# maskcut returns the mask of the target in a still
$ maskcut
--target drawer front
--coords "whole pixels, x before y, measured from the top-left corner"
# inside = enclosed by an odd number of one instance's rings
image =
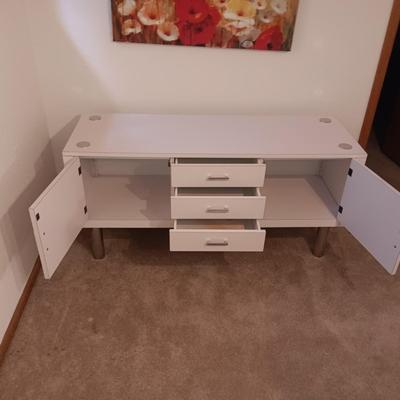
[[[172,163],[171,168],[171,185],[174,187],[263,187],[264,183],[266,167],[264,163],[244,164],[180,164]]]
[[[232,197],[228,196],[182,196],[176,195],[171,197],[171,219],[231,219],[235,218],[246,219],[263,219],[265,206],[265,197],[260,195],[258,188],[255,196]]]
[[[264,248],[265,236],[265,231],[260,229],[239,231],[229,230],[215,230],[211,229],[187,230],[176,228],[170,230],[170,251],[190,251],[213,252],[221,251],[226,252],[262,252]]]

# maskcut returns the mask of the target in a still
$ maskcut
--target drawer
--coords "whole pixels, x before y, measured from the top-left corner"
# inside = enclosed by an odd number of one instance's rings
[[[263,251],[265,238],[265,231],[261,229],[258,221],[254,220],[177,220],[174,224],[174,229],[170,229],[170,251],[210,251],[214,252],[219,251],[258,252]]]
[[[261,195],[258,188],[175,188],[175,195],[171,197],[171,219],[230,219],[234,218],[243,219],[263,219],[264,215],[265,201],[265,197]]]
[[[174,187],[263,187],[264,183],[266,167],[263,160],[253,159],[192,159],[188,158],[186,159],[174,159],[171,163],[171,185]]]

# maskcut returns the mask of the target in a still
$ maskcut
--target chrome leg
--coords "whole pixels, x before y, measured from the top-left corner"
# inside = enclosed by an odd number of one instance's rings
[[[324,254],[325,249],[327,241],[327,239],[329,231],[329,227],[319,227],[317,231],[317,235],[312,252],[314,256],[318,257],[322,257]]]
[[[96,259],[103,259],[105,256],[105,252],[103,236],[103,229],[101,228],[92,228],[91,233],[91,242],[93,257]]]

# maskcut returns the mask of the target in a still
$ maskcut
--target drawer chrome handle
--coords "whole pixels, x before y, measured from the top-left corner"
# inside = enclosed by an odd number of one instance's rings
[[[229,180],[230,178],[228,174],[218,175],[213,175],[209,174],[207,177],[207,180]]]
[[[229,208],[228,206],[218,207],[208,206],[206,210],[206,212],[211,213],[227,213],[229,212]]]
[[[207,239],[206,241],[206,245],[209,246],[228,246],[228,244],[229,244],[227,239]]]

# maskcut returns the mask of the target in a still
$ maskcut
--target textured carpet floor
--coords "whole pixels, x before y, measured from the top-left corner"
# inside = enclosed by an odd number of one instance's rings
[[[51,281],[39,277],[4,363],[0,368],[0,400],[94,399],[174,400],[179,399],[248,400],[400,399],[400,274],[394,277],[389,276],[347,232],[338,228],[331,232],[326,257],[314,258],[308,249],[315,233],[312,229],[269,230],[264,253],[209,254],[205,253],[169,253],[167,230],[126,230],[106,231],[107,258],[101,261],[92,260],[86,231],[80,235]]]

